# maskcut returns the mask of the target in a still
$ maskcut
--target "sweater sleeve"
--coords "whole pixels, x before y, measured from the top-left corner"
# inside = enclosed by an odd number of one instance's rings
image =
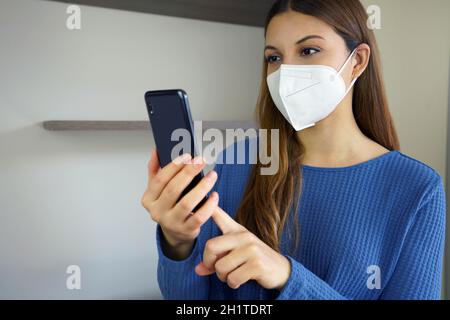
[[[346,298],[304,266],[289,255],[286,256],[291,264],[291,274],[287,282],[276,298],[276,300],[346,300]]]
[[[192,252],[186,259],[179,261],[173,260],[169,258],[163,253],[161,243],[163,235],[162,232],[161,227],[157,224],[156,235],[157,247],[159,259],[158,258],[157,277],[159,286],[164,299],[173,300],[204,300],[208,298],[209,282],[209,277],[198,277],[194,270],[195,266],[200,262],[200,245],[199,241],[200,235],[196,240]]]
[[[159,224],[156,228],[156,240],[158,256],[157,277],[159,286],[164,299],[171,300],[205,300],[209,299],[210,280],[211,276],[200,277],[195,272],[195,266],[201,262],[204,246],[207,240],[211,238],[212,230],[212,221],[210,218],[201,228],[200,233],[196,239],[191,253],[186,259],[178,261],[171,259],[165,255],[162,249],[163,233]],[[222,165],[216,165],[214,169],[217,173],[220,179]],[[217,188],[217,182],[213,190],[214,192]]]
[[[441,294],[441,283],[443,256],[445,236],[445,214],[446,210],[445,197],[442,180],[439,175],[437,181],[429,194],[419,207],[415,215],[414,221],[405,238],[400,255],[393,273],[379,299],[405,300],[420,299],[439,299]],[[286,256],[291,264],[291,273],[290,277],[276,299],[281,300],[346,300],[346,298],[300,263],[290,256]]]
[[[442,268],[445,238],[446,205],[444,189],[442,179],[438,175],[438,180],[431,192],[429,197],[425,200],[416,213],[415,220],[408,233],[404,242],[402,251],[393,274],[384,290],[380,299],[411,300],[435,300],[440,299],[441,295]]]

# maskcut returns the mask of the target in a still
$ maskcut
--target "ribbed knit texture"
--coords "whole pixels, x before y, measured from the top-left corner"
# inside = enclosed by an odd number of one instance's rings
[[[282,241],[282,252],[291,262],[291,276],[282,291],[265,289],[253,280],[234,290],[219,280],[215,274],[205,277],[196,276],[194,268],[201,260],[206,240],[222,234],[212,219],[204,224],[190,256],[182,261],[174,261],[164,255],[161,248],[161,228],[157,226],[158,270],[158,283],[165,299],[244,299],[251,300],[284,299],[439,299],[441,292],[441,279],[445,226],[445,198],[442,180],[438,173],[426,165],[398,151],[393,151],[374,159],[346,168],[321,168],[304,166],[301,198],[298,212],[300,227],[300,242],[298,250],[294,253],[288,252],[288,241]],[[220,177],[214,189],[219,193],[220,199],[219,205],[229,214],[234,217],[244,192],[252,166],[246,158],[246,164],[217,164],[215,169]],[[369,266],[378,266],[380,271],[381,289],[374,289],[366,284],[371,276]],[[247,140],[234,145],[224,151],[224,155],[230,153],[232,158],[236,158],[237,145],[244,144],[249,152],[249,144]]]

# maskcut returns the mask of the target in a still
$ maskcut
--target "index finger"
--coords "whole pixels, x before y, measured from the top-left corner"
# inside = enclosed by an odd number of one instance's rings
[[[233,232],[245,231],[247,229],[237,222],[227,213],[222,209],[218,206],[212,216],[214,221],[219,228],[222,232],[224,234],[230,233]]]

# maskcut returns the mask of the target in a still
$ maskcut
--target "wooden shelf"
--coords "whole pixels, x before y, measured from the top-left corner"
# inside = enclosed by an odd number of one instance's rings
[[[47,121],[43,122],[43,127],[48,130],[53,131],[77,131],[92,130],[96,131],[111,130],[118,130],[122,131],[135,130],[149,130],[149,125],[148,121],[77,121],[57,120],[52,121]]]
[[[262,27],[264,24],[266,16],[274,0],[48,0],[73,4],[93,6],[139,12],[203,20]]]
[[[67,120],[52,120],[50,121],[44,121],[43,126],[46,130],[55,131],[145,131],[150,130],[150,125],[148,121],[96,121],[81,120],[77,121]],[[236,129],[240,128],[245,130],[256,127],[255,123],[250,121],[203,121],[202,126],[203,130],[211,128],[216,128],[220,130],[232,129]]]

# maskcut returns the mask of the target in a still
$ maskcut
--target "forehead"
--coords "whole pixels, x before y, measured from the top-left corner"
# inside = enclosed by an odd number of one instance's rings
[[[326,39],[333,39],[337,35],[332,27],[318,18],[293,11],[288,11],[274,17],[269,24],[267,29],[266,40],[266,44],[276,45],[276,43],[292,42],[294,43],[304,37],[310,35],[319,35]]]

